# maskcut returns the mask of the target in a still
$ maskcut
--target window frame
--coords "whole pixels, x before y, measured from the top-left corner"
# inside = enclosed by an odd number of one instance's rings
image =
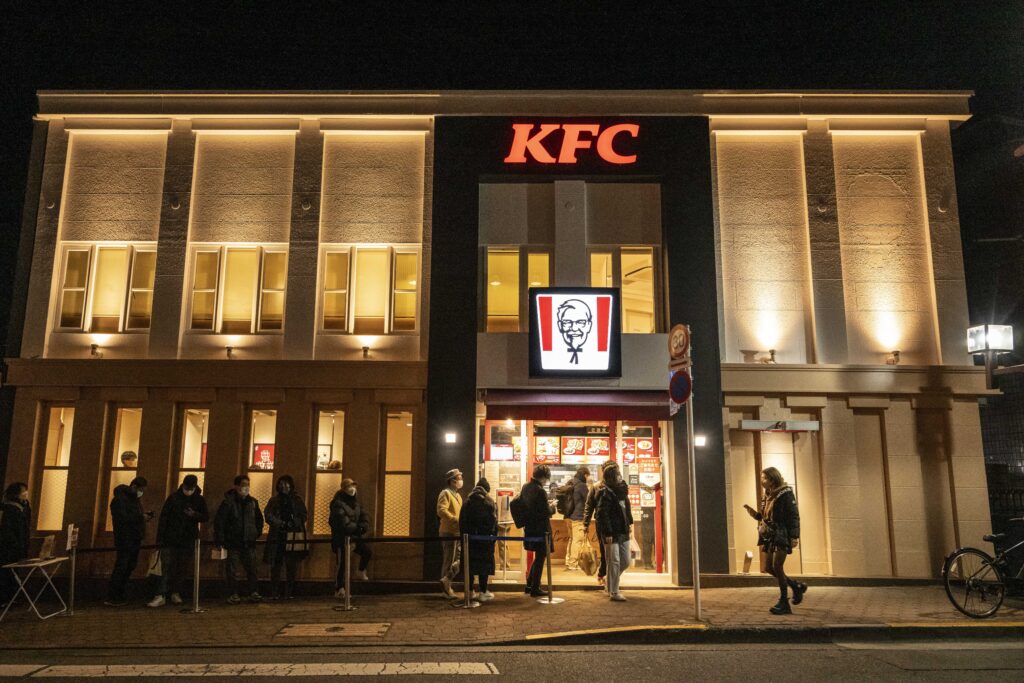
[[[409,476],[409,533],[413,534],[416,530],[417,513],[415,504],[417,485],[417,439],[419,435],[419,407],[412,405],[398,404],[381,406],[381,427],[378,457],[378,470],[379,492],[376,503],[376,513],[374,517],[375,532],[381,536],[385,536],[384,528],[386,484],[388,474]],[[410,413],[411,424],[410,431],[410,449],[409,470],[389,470],[387,462],[387,450],[388,446],[387,435],[388,428],[387,423],[390,414]]]
[[[189,295],[185,321],[187,334],[208,335],[283,335],[286,323],[286,316],[288,280],[288,245],[275,243],[271,244],[205,244],[192,245],[190,256],[190,279],[187,285]],[[257,266],[252,289],[252,309],[253,313],[248,332],[223,332],[223,315],[228,256],[230,251],[248,251],[257,253]],[[282,320],[280,329],[261,329],[263,283],[265,255],[269,253],[283,253],[285,257],[285,285],[283,290],[266,290],[270,292],[282,291]],[[207,288],[196,290],[194,286],[198,256],[202,253],[218,253],[217,277],[214,292],[213,330],[197,329],[192,326],[195,293],[207,293],[211,291]]]
[[[92,333],[92,316],[97,276],[98,257],[100,249],[125,249],[128,253],[128,264],[121,294],[117,332],[102,332],[102,334],[148,334],[152,326],[152,299],[150,311],[150,327],[128,327],[128,319],[132,293],[136,291],[147,291],[152,293],[155,289],[133,288],[132,283],[138,253],[157,253],[158,247],[157,242],[147,241],[85,242],[70,241],[61,243],[60,267],[55,274],[56,278],[52,332],[63,334],[83,334]],[[87,252],[87,264],[86,281],[84,287],[64,287],[70,252]],[[61,318],[65,293],[70,291],[83,292],[82,318],[80,324],[74,327],[61,326]]]
[[[480,297],[482,309],[478,331],[491,334],[529,333],[529,256],[535,254],[545,254],[548,258],[548,287],[557,286],[554,276],[554,245],[544,244],[526,244],[516,245],[488,244],[482,246],[481,267],[482,278],[480,288],[482,293]],[[517,252],[517,270],[519,275],[518,292],[519,327],[518,332],[488,332],[488,307],[490,275],[487,268],[489,254],[493,252]]]
[[[652,284],[654,327],[652,334],[665,333],[665,326],[666,314],[665,310],[664,283],[662,279],[661,252],[661,245],[653,244],[623,244],[619,245],[587,245],[587,268],[589,277],[592,254],[612,254],[612,263],[613,281],[611,286],[620,289],[620,321],[624,321],[624,314],[623,303],[621,299],[622,277],[622,269],[621,260],[623,251],[642,250],[650,250],[652,265]],[[623,334],[640,334],[638,333],[628,333],[623,330]]]
[[[62,521],[66,519],[67,507],[67,491],[70,487],[71,443],[68,447],[68,463],[64,465],[46,465],[46,456],[49,445],[48,441],[50,416],[51,411],[55,409],[64,410],[70,409],[77,413],[77,407],[74,402],[55,401],[53,402],[42,402],[38,405],[42,409],[43,419],[39,420],[36,451],[39,464],[38,476],[37,481],[31,484],[30,495],[34,505],[34,514],[35,518],[30,525],[30,534],[41,532],[54,532],[64,528]],[[61,525],[56,529],[44,529],[39,526],[42,522],[41,511],[45,509],[43,498],[46,471],[62,470],[69,473],[65,489]],[[68,438],[73,441],[74,429],[74,421],[77,415],[73,415],[71,433],[66,435],[62,434],[61,439]],[[58,444],[58,453],[61,448]]]
[[[314,519],[316,507],[328,507],[333,497],[333,492],[327,500],[320,501],[317,496],[318,488],[317,478],[322,474],[336,479],[340,482],[343,478],[346,464],[345,453],[345,440],[348,430],[349,403],[324,403],[312,405],[313,423],[311,443],[312,447],[307,463],[307,481],[311,482],[310,493],[309,518],[307,522],[307,532],[310,536],[318,538],[325,538],[331,535],[329,531],[325,533],[317,533]],[[342,467],[338,470],[321,469],[317,467],[316,458],[319,445],[319,421],[321,414],[327,412],[333,412],[341,415],[342,425],[341,459]],[[332,443],[332,459],[337,450],[338,444]]]
[[[187,403],[177,403],[176,408],[176,416],[175,453],[173,470],[176,478],[172,482],[174,489],[178,486],[184,475],[191,474],[200,474],[201,488],[205,482],[205,474],[209,463],[204,464],[202,454],[203,436],[209,437],[209,431],[212,415],[212,404],[206,403],[191,404]],[[199,466],[194,468],[184,468],[185,433],[188,411],[206,411],[206,419],[204,425],[203,432],[200,436],[200,447]]]
[[[117,451],[119,431],[118,426],[119,413],[123,410],[137,410],[141,413],[140,420],[140,442],[136,454],[141,450],[141,420],[145,413],[143,404],[137,403],[114,403],[109,405],[110,411],[108,419],[108,425],[110,440],[106,447],[107,457],[105,468],[106,475],[105,480],[105,489],[108,493],[108,502],[113,491],[113,483],[116,472],[134,472],[136,477],[139,476],[139,464],[134,468],[125,467],[120,463]],[[112,521],[108,504],[103,521],[103,527],[99,530],[103,533],[112,534]]]
[[[380,336],[408,336],[420,334],[421,327],[422,275],[422,245],[415,243],[398,243],[388,244],[366,243],[350,244],[344,243],[321,244],[319,263],[317,318],[317,334],[332,336],[347,335],[370,336],[372,333],[358,333],[354,332],[355,320],[355,295],[357,287],[358,254],[359,250],[382,251],[387,252],[388,270],[388,289],[385,302],[384,321],[385,327]],[[394,330],[394,309],[396,262],[396,254],[414,254],[417,260],[417,278],[414,326],[412,330]],[[345,317],[345,326],[343,330],[324,328],[324,315],[326,294],[343,292],[346,294]],[[345,289],[326,289],[327,254],[345,253],[347,257],[347,277]],[[408,288],[403,288],[401,292],[408,292]]]

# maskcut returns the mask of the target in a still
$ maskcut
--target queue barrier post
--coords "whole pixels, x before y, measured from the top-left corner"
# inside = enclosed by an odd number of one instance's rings
[[[207,611],[199,606],[201,554],[201,540],[197,537],[195,541],[194,556],[192,609],[186,608],[181,610],[182,613],[198,614]],[[161,570],[166,571],[167,567]]]
[[[344,541],[345,564],[344,583],[344,611],[351,611],[355,609],[351,603],[351,577],[352,555],[352,538],[345,536]]]
[[[70,557],[69,559],[70,565],[69,570],[70,574],[69,583],[69,593],[68,608],[64,616],[74,616],[76,575],[76,565],[77,547],[72,545],[69,552]]]
[[[469,609],[479,607],[480,603],[472,599],[472,578],[470,566],[469,534],[463,534],[461,541],[462,549],[461,549],[464,586],[464,602],[460,603],[456,603],[452,606],[463,609]]]
[[[545,534],[544,538],[545,546],[545,554],[547,578],[547,597],[538,598],[539,603],[548,605],[557,604],[564,602],[564,598],[554,598],[553,593],[552,568],[551,563],[552,545],[550,532]]]

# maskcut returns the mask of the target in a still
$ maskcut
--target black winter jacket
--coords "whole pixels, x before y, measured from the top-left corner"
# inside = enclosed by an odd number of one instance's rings
[[[520,495],[527,511],[527,519],[524,529],[524,535],[528,537],[542,537],[546,534],[551,534],[551,527],[550,520],[552,513],[553,502],[549,501],[545,490],[536,480],[532,480],[522,487]],[[526,541],[523,547],[529,551],[540,551],[544,549],[544,542]]]
[[[156,541],[158,545],[168,547],[191,548],[199,534],[199,524],[207,522],[209,518],[207,504],[198,486],[192,496],[186,496],[180,487],[165,500],[160,514]]]
[[[214,522],[215,544],[228,549],[255,548],[256,540],[263,534],[264,519],[259,507],[259,502],[250,495],[243,497],[233,488],[225,493],[223,500],[218,508]]]
[[[0,564],[4,564],[19,561],[27,558],[29,553],[31,508],[28,502],[4,500],[0,506]]]
[[[603,540],[609,536],[613,537],[613,542],[620,542],[628,539],[633,521],[628,493],[628,486],[625,482],[620,480],[614,484],[606,484],[596,496],[594,506],[598,537]]]
[[[585,516],[586,503],[589,493],[589,488],[587,485],[585,477],[582,473],[577,473],[573,480],[574,487],[573,492],[573,508],[568,518],[573,521],[583,521]]]
[[[264,557],[265,562],[272,563],[279,552],[283,552],[283,547],[287,540],[287,532],[305,531],[308,517],[307,510],[300,496],[293,492],[286,495],[277,493],[269,500],[264,510],[265,521],[269,526],[265,548]]]
[[[482,487],[476,486],[462,505],[460,516],[460,532],[463,534],[496,536],[498,530],[496,505]],[[494,553],[495,541],[487,541],[469,540],[470,570],[474,576],[493,575],[495,570]]]
[[[791,552],[793,539],[800,539],[800,524],[799,513],[796,499],[791,487],[785,486],[774,495],[775,500],[770,513],[766,517],[764,513],[770,497],[763,499],[759,511],[755,517],[760,522],[765,523],[760,525],[758,545],[763,546],[773,545]]]
[[[370,530],[370,518],[368,513],[364,510],[356,497],[350,496],[339,490],[331,501],[329,522],[332,532],[332,547],[336,550],[343,547],[345,536],[356,537],[365,535]]]
[[[140,499],[129,485],[121,484],[114,489],[110,507],[115,547],[122,548],[141,545],[144,539],[146,519]]]

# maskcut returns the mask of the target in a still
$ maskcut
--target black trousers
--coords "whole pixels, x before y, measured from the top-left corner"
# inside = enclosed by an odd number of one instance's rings
[[[358,567],[359,571],[363,571],[367,568],[372,556],[372,552],[368,544],[360,539],[353,538],[352,547],[352,552],[360,556]],[[346,568],[344,546],[338,549],[338,570],[336,578],[336,589],[344,588],[345,566]]]
[[[543,571],[545,567],[546,559],[549,549],[545,543],[542,548],[538,550],[534,550],[534,558],[530,568],[526,583],[526,587],[531,590],[539,590]]]
[[[283,569],[286,577],[285,582],[284,597],[292,597],[296,579],[299,557],[294,555],[288,555],[284,549],[284,544],[281,544],[276,550],[271,567],[271,594],[280,597],[279,593],[281,574]]]
[[[132,573],[137,566],[140,549],[139,544],[117,548],[115,563],[111,575],[108,590],[108,600],[112,602],[120,602],[126,600],[126,587]]]

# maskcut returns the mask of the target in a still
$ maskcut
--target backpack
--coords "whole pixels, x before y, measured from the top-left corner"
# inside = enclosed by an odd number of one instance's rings
[[[522,498],[522,492],[519,493],[509,502],[509,509],[514,523],[517,528],[524,528],[528,520],[528,510],[525,503]]]
[[[567,518],[573,513],[575,506],[575,499],[574,495],[575,485],[575,478],[556,489],[556,510],[565,517]]]

